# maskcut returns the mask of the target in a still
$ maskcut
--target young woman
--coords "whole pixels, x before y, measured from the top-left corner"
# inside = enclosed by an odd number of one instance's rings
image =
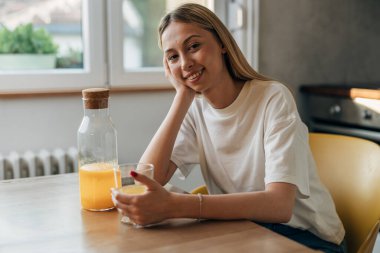
[[[168,218],[182,217],[220,219],[249,219],[310,247],[328,252],[343,252],[344,229],[335,209],[333,201],[325,187],[320,183],[308,143],[308,131],[300,118],[292,95],[284,85],[260,75],[250,67],[230,33],[216,15],[203,6],[195,4],[184,4],[168,14],[163,18],[159,27],[159,43],[164,53],[163,61],[167,78],[175,87],[176,93],[169,112],[141,158],[141,162],[153,163],[155,167],[155,182],[140,174],[132,173],[135,179],[145,184],[148,189],[147,193],[139,196],[118,195],[116,205],[135,223],[144,225],[158,222]],[[199,164],[210,195],[177,194],[166,191],[162,186],[168,182],[177,168],[186,176],[196,164]]]

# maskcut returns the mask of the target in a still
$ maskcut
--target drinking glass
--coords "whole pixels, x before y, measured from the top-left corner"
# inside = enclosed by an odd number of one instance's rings
[[[146,192],[146,186],[137,181],[130,175],[131,171],[135,171],[150,178],[153,178],[154,168],[153,164],[145,163],[127,163],[123,164],[120,164],[116,170],[114,175],[116,188],[113,193],[138,195]],[[121,222],[129,224],[133,224],[127,216],[122,216]]]

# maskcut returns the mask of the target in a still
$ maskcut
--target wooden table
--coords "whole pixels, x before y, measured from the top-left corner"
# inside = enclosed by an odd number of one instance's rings
[[[315,252],[303,246],[249,221],[204,221],[200,222],[190,219],[177,219],[167,221],[164,225],[148,228],[138,229],[120,222],[120,217],[117,211],[99,212],[93,212],[81,210],[79,197],[78,174],[73,174],[60,175],[13,180],[7,180],[0,182],[0,252],[119,252],[216,252],[220,253],[227,252]]]

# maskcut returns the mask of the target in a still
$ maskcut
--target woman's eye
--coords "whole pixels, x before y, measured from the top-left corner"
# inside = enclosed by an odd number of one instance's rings
[[[176,60],[178,56],[176,55],[170,55],[172,56],[168,56],[167,59],[167,60],[171,62],[175,60],[175,58]]]
[[[194,43],[189,46],[189,50],[193,50],[197,49],[200,45],[200,43]]]

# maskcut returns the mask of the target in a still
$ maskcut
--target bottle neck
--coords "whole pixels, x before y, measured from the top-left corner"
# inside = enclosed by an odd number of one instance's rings
[[[108,108],[98,109],[86,109],[85,107],[84,111],[84,115],[90,117],[109,117],[109,110]]]

